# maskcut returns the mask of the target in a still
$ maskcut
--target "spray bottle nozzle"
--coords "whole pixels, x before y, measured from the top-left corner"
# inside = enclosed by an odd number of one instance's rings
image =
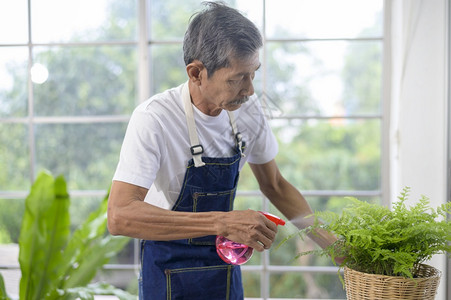
[[[258,211],[262,214],[267,218],[273,222],[277,225],[279,225],[284,226],[286,222],[282,219],[272,214],[266,212]]]

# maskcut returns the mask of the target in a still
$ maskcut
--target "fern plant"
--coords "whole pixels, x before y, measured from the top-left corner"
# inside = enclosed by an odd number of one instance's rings
[[[414,278],[418,272],[419,265],[430,259],[434,254],[451,253],[451,223],[447,219],[447,214],[451,214],[451,203],[444,204],[435,209],[431,208],[429,199],[424,196],[414,205],[409,208],[406,204],[410,190],[407,186],[402,192],[397,202],[393,206],[393,210],[378,204],[372,204],[349,197],[345,198],[351,203],[339,214],[327,211],[314,213],[315,220],[314,224],[286,238],[281,244],[296,235],[303,239],[307,234],[315,234],[315,230],[321,229],[334,234],[338,237],[338,241],[324,249],[302,252],[296,256],[311,254],[323,256],[330,256],[335,264],[335,258],[339,257],[343,259],[340,268],[346,267],[366,273],[393,276],[402,276],[408,278]]]

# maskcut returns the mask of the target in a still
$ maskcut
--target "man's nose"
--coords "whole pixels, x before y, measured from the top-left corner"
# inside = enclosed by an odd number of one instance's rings
[[[245,96],[250,96],[254,94],[253,80],[249,75],[244,82],[242,90],[241,89],[240,95]]]

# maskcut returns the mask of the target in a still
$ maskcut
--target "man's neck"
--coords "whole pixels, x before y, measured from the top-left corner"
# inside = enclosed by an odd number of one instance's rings
[[[215,105],[210,104],[207,100],[203,99],[203,98],[200,91],[198,86],[188,81],[189,90],[190,94],[191,101],[194,106],[203,113],[209,116],[217,116],[221,113],[222,109]]]

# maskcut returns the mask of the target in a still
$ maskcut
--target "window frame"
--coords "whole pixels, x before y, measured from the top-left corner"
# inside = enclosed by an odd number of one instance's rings
[[[390,5],[384,0],[383,10],[384,20],[384,31],[382,37],[367,39],[332,39],[336,40],[377,40],[382,42],[383,46],[381,113],[373,115],[357,115],[342,117],[346,119],[381,119],[381,189],[376,191],[323,191],[315,190],[303,191],[304,196],[329,196],[380,197],[383,204],[389,205],[390,162],[389,157],[390,99],[390,67],[391,63],[390,46],[390,24],[391,18]],[[18,44],[0,44],[0,47],[28,47],[28,64],[27,69],[29,75],[33,64],[33,48],[37,46],[61,46],[65,47],[85,45],[91,46],[118,45],[132,45],[137,47],[138,51],[138,96],[141,101],[150,98],[152,89],[151,58],[149,48],[153,45],[164,44],[168,41],[152,40],[149,33],[150,29],[150,0],[138,0],[138,24],[139,28],[137,41],[91,42],[73,43],[33,43],[32,38],[31,17],[31,10],[32,0],[28,0],[28,43]],[[28,109],[27,116],[19,118],[0,117],[0,124],[5,124],[19,123],[28,126],[30,174],[30,182],[34,181],[36,174],[35,134],[34,130],[35,124],[54,124],[109,123],[128,122],[129,115],[103,116],[78,116],[40,117],[34,115],[34,102],[33,85],[28,75],[27,91],[28,101]],[[270,275],[283,272],[337,273],[337,267],[303,266],[286,266],[270,265],[269,252],[265,251],[262,256],[261,265],[250,266],[242,265],[242,272],[260,272],[260,298],[269,300],[270,290]],[[113,270],[134,270],[137,276],[140,268],[139,255],[139,241],[134,239],[133,264],[107,264],[104,269]],[[263,33],[264,44],[262,52],[264,62],[267,55],[266,46],[268,42],[280,41],[285,42],[307,42],[313,39],[276,39],[267,38],[265,24],[266,7],[265,0],[261,0],[263,4]],[[92,196],[102,198],[106,190],[73,190],[69,192],[72,197]],[[238,196],[245,197],[261,197],[261,205],[264,210],[269,210],[269,201],[259,191],[243,192],[238,190]],[[25,199],[27,191],[0,191],[0,199]],[[274,117],[282,119],[325,119],[338,118],[335,116],[291,116]],[[267,84],[267,71],[265,63],[261,63],[263,93]],[[9,266],[0,265],[0,269],[19,269],[19,265]],[[448,190],[451,194],[451,175],[448,175]],[[449,162],[451,160],[451,146],[448,145]],[[182,44],[182,41],[171,41],[170,43]],[[448,92],[449,106],[451,106],[451,97]],[[448,130],[451,134],[451,122],[448,126]],[[326,39],[314,39],[315,41],[328,40]],[[448,67],[451,73],[451,63]],[[447,294],[451,294],[449,288]],[[450,268],[448,264],[448,274]],[[451,108],[449,113],[451,117]]]

